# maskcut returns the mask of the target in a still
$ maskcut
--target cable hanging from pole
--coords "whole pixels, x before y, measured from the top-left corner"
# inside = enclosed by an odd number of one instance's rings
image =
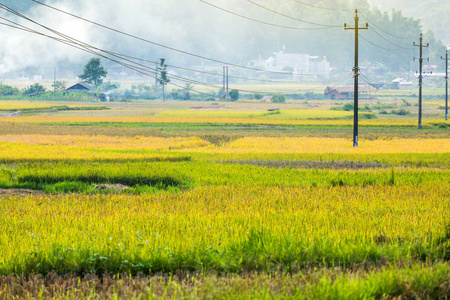
[[[148,72],[157,70],[154,68],[137,63],[127,59],[123,59],[120,55],[109,51],[98,48],[62,34],[57,31],[35,22],[34,23],[39,25],[55,34],[59,35],[63,38],[58,38],[47,35],[6,19],[2,18],[18,26],[12,26],[8,24],[0,23],[1,24],[40,35],[47,37],[81,50],[106,59],[119,64],[127,68],[149,77],[156,78],[156,76],[150,75]],[[169,77],[175,80],[193,84],[201,85],[217,89],[220,87],[212,84],[205,83],[175,75],[169,75]],[[289,94],[294,92],[266,91],[257,91],[238,89],[238,91],[246,93],[260,93],[273,94],[278,93],[285,94]],[[168,83],[179,88],[186,89],[202,94],[213,97],[217,96],[210,94],[194,90],[194,89],[183,87],[173,83]],[[303,90],[303,92],[315,90],[321,87]],[[101,52],[114,57],[115,59],[100,53]],[[126,61],[126,63],[118,61],[117,58]]]
[[[288,26],[280,25],[263,21],[258,20],[253,18],[247,17],[234,12],[218,6],[203,0],[198,0],[201,2],[215,8],[238,17],[252,21],[258,23],[271,26],[276,27],[287,29],[298,30],[324,30],[329,29],[334,27],[336,26],[320,25],[321,26],[325,26],[327,27],[317,28],[307,28]]]
[[[131,34],[125,32],[87,19],[74,14],[55,7],[44,3],[37,0],[30,0],[48,8],[81,20],[86,22],[97,26],[117,33],[147,43],[160,47],[173,51],[194,57],[218,63],[223,65],[227,65],[248,70],[261,71],[260,69],[244,66],[223,61],[216,59],[210,58],[200,55],[186,51],[178,49],[158,43],[149,40],[135,35]],[[265,71],[273,74],[289,74],[288,72],[270,71]]]
[[[287,15],[282,13],[280,13],[272,9],[268,8],[253,1],[249,0],[247,0],[248,2],[261,8],[271,12],[278,15],[294,20],[300,22],[313,25],[327,27],[336,27],[334,28],[341,27],[338,25],[328,25],[317,23],[312,22],[303,20],[293,17]]]

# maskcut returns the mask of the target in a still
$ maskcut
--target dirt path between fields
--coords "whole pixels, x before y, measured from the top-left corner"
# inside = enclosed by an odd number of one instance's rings
[[[0,189],[0,198],[13,197],[19,197],[38,196],[43,196],[48,195],[40,191],[36,190],[24,189],[16,188],[13,188],[9,189]]]

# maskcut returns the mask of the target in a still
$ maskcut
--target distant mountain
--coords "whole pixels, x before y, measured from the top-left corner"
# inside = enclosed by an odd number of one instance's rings
[[[380,10],[387,11],[391,11],[392,9],[401,10],[405,16],[411,16],[418,19],[421,19],[424,30],[432,30],[437,38],[442,40],[446,45],[450,46],[450,19],[448,15],[450,11],[450,1],[446,0],[429,0],[425,1],[419,0],[369,0],[372,6],[377,6]]]

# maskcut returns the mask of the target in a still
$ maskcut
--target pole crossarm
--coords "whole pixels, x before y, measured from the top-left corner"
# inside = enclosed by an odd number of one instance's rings
[[[359,63],[359,30],[366,30],[370,27],[367,22],[365,27],[359,27],[359,20],[358,11],[356,8],[355,13],[355,27],[348,27],[346,22],[344,25],[344,30],[355,30],[355,65],[353,69],[354,75],[354,118],[353,141],[353,146],[358,148],[358,112],[359,106],[358,108],[359,80],[359,70],[360,72]]]

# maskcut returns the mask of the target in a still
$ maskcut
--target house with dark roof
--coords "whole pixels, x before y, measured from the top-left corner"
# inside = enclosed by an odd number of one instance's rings
[[[325,90],[324,95],[329,95],[330,100],[341,99],[351,99],[353,98],[354,90],[354,86],[352,85],[350,86],[328,86]],[[370,85],[359,85],[358,87],[359,93],[363,94],[361,98],[372,98],[372,93],[376,92],[379,90],[378,89]]]
[[[89,84],[84,82],[80,82],[66,89],[65,91],[70,92],[90,92],[94,93],[98,90],[97,89]]]

